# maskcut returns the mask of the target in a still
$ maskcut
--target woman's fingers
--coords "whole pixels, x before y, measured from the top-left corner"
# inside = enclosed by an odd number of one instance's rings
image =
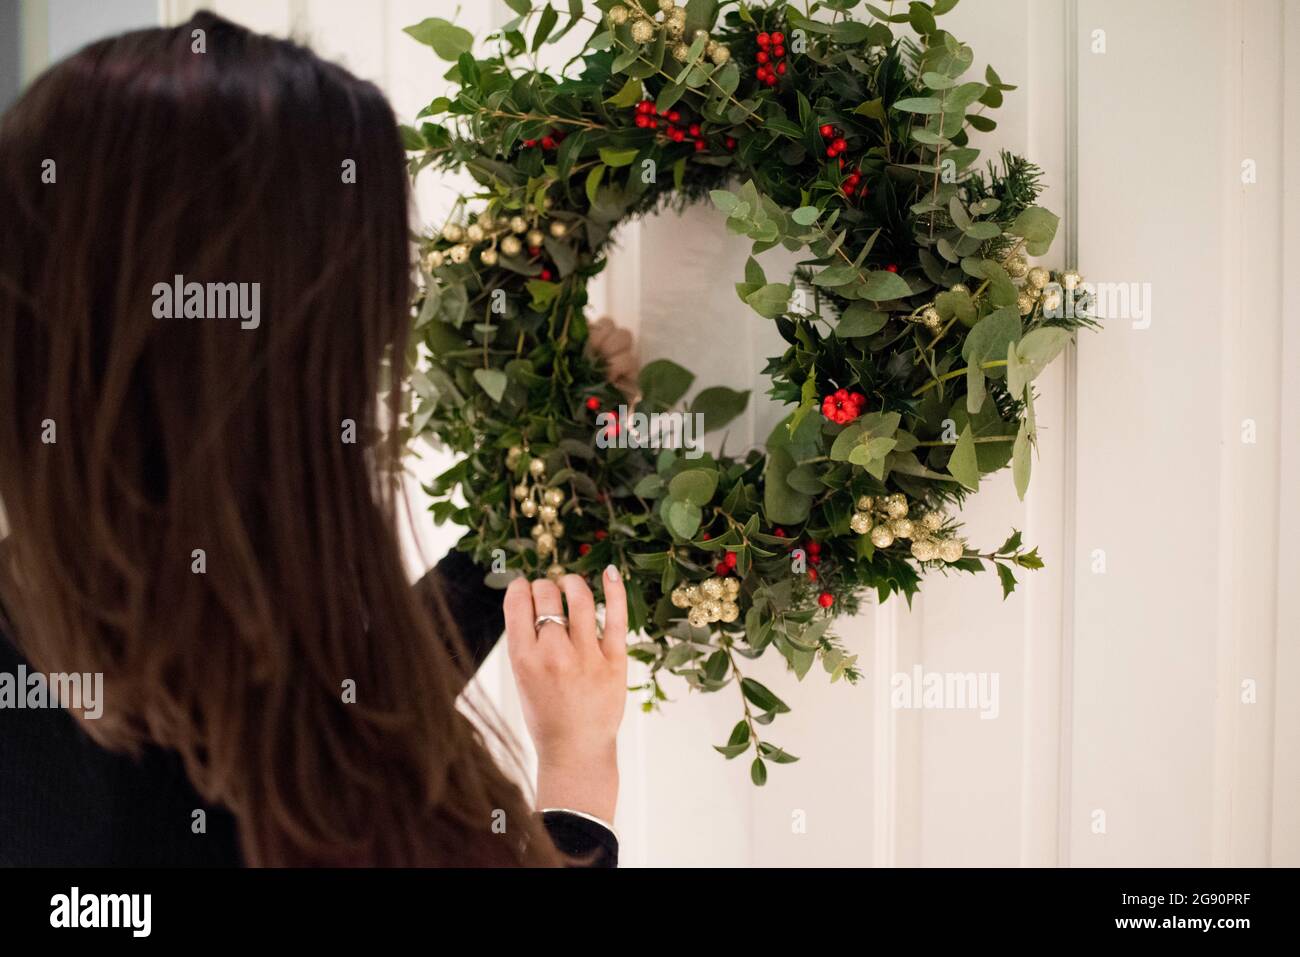
[[[600,648],[610,660],[623,660],[626,656],[627,622],[628,620],[626,590],[621,574],[615,565],[609,564],[602,575],[606,612],[605,616],[604,637]]]
[[[590,589],[582,577],[575,574],[566,574],[558,580],[568,604],[569,634],[575,645],[585,652],[596,651],[597,635],[595,613],[595,603]]]
[[[517,663],[536,641],[537,637],[534,627],[535,614],[532,593],[529,583],[525,578],[519,577],[511,581],[506,591],[503,606],[509,655],[512,661]]]
[[[565,617],[561,592],[554,582],[544,578],[535,580],[531,584],[533,603],[536,617],[550,616]],[[538,639],[559,638],[568,639],[568,629],[554,622],[540,624],[536,630]]]

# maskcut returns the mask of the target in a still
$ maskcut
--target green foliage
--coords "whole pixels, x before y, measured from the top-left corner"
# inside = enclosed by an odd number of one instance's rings
[[[994,553],[966,548],[957,561],[919,560],[901,540],[881,548],[850,528],[860,497],[904,494],[916,515],[960,504],[991,473],[1011,465],[1019,494],[1027,487],[1035,438],[1033,382],[1087,318],[1049,316],[1040,299],[1026,307],[1019,255],[1046,253],[1056,233],[1057,217],[1035,205],[1041,172],[1027,160],[1005,152],[981,171],[971,135],[990,131],[1008,86],[991,67],[972,79],[973,52],[937,22],[956,0],[879,7],[838,0],[811,5],[688,0],[684,51],[658,24],[644,44],[608,16],[616,0],[584,4],[506,0],[515,15],[476,52],[468,32],[434,17],[406,30],[448,63],[459,91],[433,101],[402,134],[413,175],[427,168],[467,171],[477,183],[444,232],[423,238],[422,283],[413,311],[415,336],[425,358],[411,382],[410,434],[432,436],[464,458],[426,488],[436,518],[469,527],[459,546],[484,565],[503,553],[508,571],[487,576],[493,585],[558,564],[593,578],[612,561],[628,581],[633,656],[649,666],[645,708],[666,700],[659,678],[667,671],[704,693],[733,687],[745,714],[719,752],[729,759],[750,753],[751,780],[762,785],[769,766],[796,760],[759,733],[788,707],[768,688],[741,673],[744,662],[775,649],[800,681],[818,660],[832,681],[859,678],[856,659],[829,630],[835,615],[853,615],[864,600],[914,595],[926,570],[997,571],[1005,595],[1016,585],[1015,570],[1042,566],[1016,532]],[[771,397],[792,407],[761,451],[718,456],[607,439],[605,413],[626,404],[587,347],[587,284],[600,272],[616,225],[649,210],[710,201],[753,250],[735,290],[760,321],[773,323],[788,347],[767,363]],[[714,385],[696,391],[695,375],[673,362],[657,359],[640,372],[637,412],[699,412],[705,431],[722,430],[743,412],[750,393]],[[533,457],[545,462],[547,485],[565,492],[557,554],[541,555],[513,495]],[[703,582],[729,553],[740,588],[736,619],[694,628],[670,596],[676,587]],[[756,78],[757,32],[800,30],[808,46],[785,57],[788,70],[774,86]],[[582,54],[561,77],[534,70],[530,54],[585,22],[594,22]],[[863,415],[843,425],[822,415],[822,401],[839,388],[865,396]],[[794,277],[768,277],[755,257],[778,246],[803,257]],[[645,102],[680,117],[637,122]],[[800,564],[811,541],[819,548],[815,579]],[[512,217],[542,236],[516,235]],[[842,138],[845,152],[829,158],[826,150]],[[959,525],[945,518],[943,535],[956,536]]]

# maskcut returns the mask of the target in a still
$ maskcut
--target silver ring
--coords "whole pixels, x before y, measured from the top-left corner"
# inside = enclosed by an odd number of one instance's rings
[[[566,617],[558,615],[540,615],[535,620],[535,630],[539,630],[542,625],[549,622],[554,623],[567,629],[568,621]]]

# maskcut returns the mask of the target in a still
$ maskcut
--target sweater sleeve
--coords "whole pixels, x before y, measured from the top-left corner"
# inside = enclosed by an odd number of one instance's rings
[[[495,646],[504,629],[503,592],[484,584],[485,573],[467,553],[452,550],[413,586],[421,599],[433,612],[436,620],[440,618],[439,601],[456,627],[469,660],[464,662],[466,674],[473,674]],[[454,656],[460,657],[460,650],[453,641],[450,647]]]
[[[539,811],[542,822],[555,845],[562,854],[574,859],[574,866],[592,868],[618,868],[619,839],[612,828],[599,819],[583,813],[566,809],[550,808]]]

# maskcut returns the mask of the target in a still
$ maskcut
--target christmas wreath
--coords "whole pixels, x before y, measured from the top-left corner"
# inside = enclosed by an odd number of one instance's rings
[[[966,78],[973,52],[935,23],[957,1],[912,2],[900,13],[849,0],[821,0],[806,7],[711,0],[570,0],[566,23],[551,3],[506,0],[517,16],[492,36],[496,55],[475,57],[469,32],[436,17],[406,29],[448,62],[459,92],[428,104],[419,127],[403,127],[413,175],[426,167],[467,170],[478,184],[436,234],[422,238],[421,287],[414,308],[420,363],[411,385],[410,434],[431,436],[464,457],[427,487],[434,517],[470,528],[461,542],[499,586],[518,574],[596,573],[612,561],[627,579],[634,656],[649,665],[645,709],[665,699],[660,677],[671,672],[702,692],[736,687],[743,715],[719,751],[730,759],[752,751],[751,778],[762,785],[769,765],[796,759],[764,736],[765,726],[788,708],[772,690],[743,673],[743,662],[775,648],[800,680],[818,661],[832,680],[859,678],[854,655],[829,631],[835,616],[855,613],[865,596],[914,595],[924,572],[997,570],[1005,594],[1016,586],[1015,570],[1042,567],[1016,532],[993,551],[968,546],[952,513],[988,474],[1010,465],[1023,497],[1035,439],[1033,380],[1089,319],[1080,276],[1029,265],[1053,242],[1058,217],[1036,205],[1040,169],[1009,152],[981,168],[969,136],[995,128],[988,115],[1011,89],[990,66],[981,81]],[[587,349],[587,282],[602,269],[617,225],[650,209],[707,200],[761,253],[778,246],[807,255],[792,277],[773,279],[752,255],[735,290],[761,320],[775,323],[789,347],[767,365],[771,396],[793,408],[759,450],[728,457],[652,441]],[[713,386],[683,403],[695,377],[681,366],[659,359],[641,370],[636,413],[698,413],[706,430],[719,431],[743,411],[749,394]],[[582,24],[593,28],[581,54],[557,77],[536,68],[536,51]]]

